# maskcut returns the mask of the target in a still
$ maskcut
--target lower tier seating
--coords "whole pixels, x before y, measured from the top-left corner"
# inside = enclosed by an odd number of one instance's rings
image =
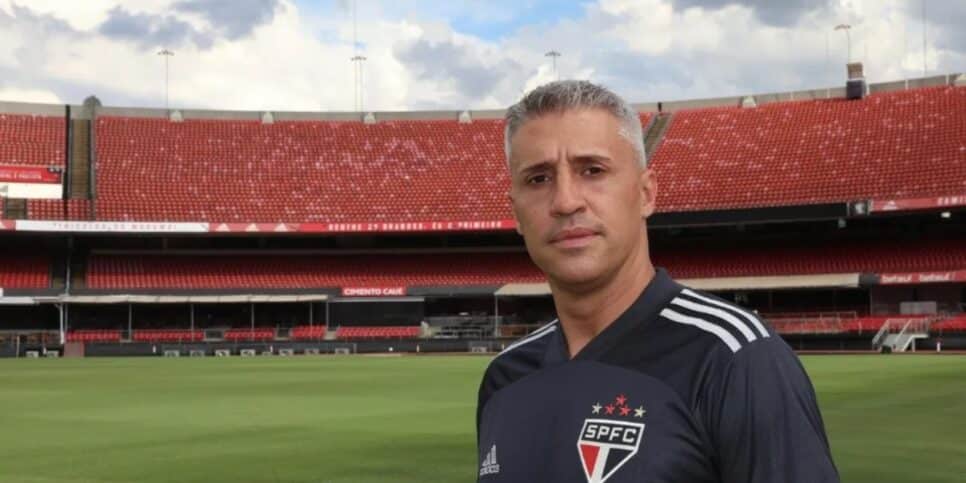
[[[201,341],[205,338],[203,331],[195,330],[196,331],[177,329],[151,329],[147,330],[137,330],[133,331],[133,341],[140,342],[194,342]]]
[[[379,326],[356,326],[352,327],[344,326],[340,326],[336,332],[337,339],[373,339],[414,338],[419,337],[422,328],[418,326],[389,327]]]
[[[75,330],[67,332],[66,337],[67,342],[119,342],[121,339],[121,332],[118,330]]]

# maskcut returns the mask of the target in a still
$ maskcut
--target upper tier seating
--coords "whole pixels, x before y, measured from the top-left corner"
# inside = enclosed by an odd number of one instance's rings
[[[358,122],[285,121],[266,126],[256,121],[196,120],[174,123],[161,119],[102,117],[97,122],[99,220],[138,220],[237,222],[377,222],[510,220],[511,216],[506,196],[508,181],[503,150],[503,123],[499,120],[479,120],[463,125],[454,120],[389,121],[368,125]],[[641,122],[648,123],[651,116],[644,115]]]
[[[55,166],[65,166],[66,127],[64,117],[5,114],[0,114],[0,165]]]
[[[50,264],[50,259],[43,255],[20,253],[2,253],[0,257],[0,288],[7,289],[44,289],[49,288],[51,283]]]
[[[353,287],[384,287],[498,285],[509,283],[538,283],[546,279],[525,253],[476,253],[472,254],[369,255],[181,256],[157,255],[92,255],[89,260],[87,286],[94,289],[227,289]],[[668,250],[658,249],[653,252],[654,264],[668,268],[671,275],[678,279],[836,273],[922,271],[960,269],[966,267],[966,242],[957,239],[941,241],[861,243],[816,243],[808,247],[749,247],[740,249],[708,248]]]
[[[511,218],[505,194],[508,181],[503,154],[502,121],[481,119],[467,125],[447,120],[382,121],[373,125],[340,121],[281,121],[266,126],[257,121],[193,120],[175,124],[165,119],[102,117],[96,122],[98,220],[246,222],[380,222],[501,220]],[[657,205],[660,212],[745,208],[862,200],[961,195],[966,189],[966,88],[948,86],[878,93],[856,102],[839,99],[772,103],[749,109],[730,107],[676,111],[652,161],[660,182]],[[0,139],[51,138],[40,143],[0,143],[0,163],[63,164],[63,122],[58,118],[4,115],[0,125]],[[12,150],[35,152],[35,144],[49,154],[11,154]],[[653,116],[646,114],[640,117],[646,126]]]
[[[657,204],[661,211],[685,211],[808,204],[867,199],[886,199],[957,195],[966,193],[966,87],[937,87],[875,94],[861,101],[829,100],[772,103],[755,108],[711,108],[676,112],[652,162],[660,181]]]
[[[82,199],[55,200],[47,199],[29,199],[27,207],[28,219],[39,220],[91,220],[90,211],[90,200]],[[64,214],[65,203],[66,201],[67,215]]]
[[[363,326],[340,326],[336,331],[336,337],[339,339],[380,339],[403,338],[418,338],[421,332],[421,327],[417,326],[404,326],[400,327],[388,326],[373,326],[369,327]]]

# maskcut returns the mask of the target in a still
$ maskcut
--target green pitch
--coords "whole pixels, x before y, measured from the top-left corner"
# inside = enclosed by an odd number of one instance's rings
[[[342,357],[161,359],[0,360],[0,482],[413,482],[472,482],[477,471],[474,440],[475,394],[487,357]],[[817,356],[803,358],[817,387],[835,456],[845,482],[962,482],[966,471],[966,356]]]

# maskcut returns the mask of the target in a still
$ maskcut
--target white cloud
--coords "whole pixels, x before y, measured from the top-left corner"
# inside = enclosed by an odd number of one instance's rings
[[[63,101],[54,93],[46,90],[36,89],[24,89],[9,87],[0,87],[0,101],[32,102],[33,103],[60,103]]]
[[[557,66],[562,77],[590,78],[608,84],[634,101],[652,101],[822,87],[844,82],[845,43],[843,33],[830,30],[838,22],[852,23],[852,57],[865,61],[867,77],[873,82],[922,75],[921,24],[907,0],[840,0],[820,9],[802,9],[766,16],[783,22],[764,23],[753,2],[689,1],[690,8],[675,7],[672,0],[603,0],[585,7],[583,15],[550,23],[535,22],[493,41],[458,31],[437,12],[429,12],[433,2],[416,3],[403,16],[398,5],[360,4],[358,33],[368,59],[364,70],[366,107],[374,110],[496,108],[514,102],[522,92],[554,78],[545,51],[553,49],[563,52]],[[174,0],[105,1],[0,0],[0,76],[8,96],[79,103],[86,94],[97,94],[106,105],[129,104],[160,106],[164,101],[164,64],[152,46],[137,43],[138,37],[107,37],[98,30],[119,3],[130,14],[150,16],[168,15],[213,38],[209,44],[186,41],[172,49],[170,85],[171,102],[174,106],[255,110],[350,110],[353,106],[352,27],[344,7],[325,13],[303,11],[291,0],[285,0],[272,16],[239,37],[226,34],[201,14],[173,10]],[[966,70],[965,36],[951,22],[937,20],[931,31],[926,59],[932,73]],[[449,9],[474,8],[468,3],[451,5]],[[505,22],[504,11],[490,13]]]

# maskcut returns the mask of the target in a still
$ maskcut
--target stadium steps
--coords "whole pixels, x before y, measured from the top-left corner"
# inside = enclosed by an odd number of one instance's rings
[[[3,219],[27,219],[27,203],[25,199],[21,199],[3,198]]]
[[[60,254],[56,254],[51,257],[50,273],[51,279],[50,288],[61,290],[65,289],[66,275],[66,260],[64,256]]]
[[[87,288],[86,281],[86,273],[88,262],[88,256],[85,254],[75,254],[71,261],[71,268],[70,272],[71,276],[71,285],[72,289],[82,289]]]
[[[670,124],[671,114],[659,114],[655,119],[653,124],[647,132],[645,136],[645,146],[648,159],[654,153],[669,125]]]
[[[89,199],[91,191],[90,186],[90,120],[76,119],[71,121],[72,140],[70,166],[70,199]]]

